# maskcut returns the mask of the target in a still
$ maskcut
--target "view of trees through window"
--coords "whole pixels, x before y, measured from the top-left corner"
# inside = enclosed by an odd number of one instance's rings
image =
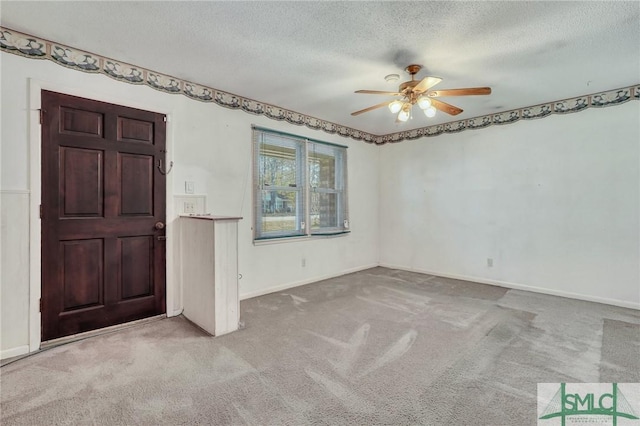
[[[298,204],[300,200],[299,196],[301,180],[298,176],[297,161],[298,154],[297,149],[279,146],[262,144],[260,155],[260,174],[262,178],[262,226],[263,232],[282,231],[297,231]]]
[[[309,154],[309,175],[311,191],[310,198],[310,211],[311,229],[317,229],[338,226],[336,213],[337,209],[336,178],[336,158],[327,154]]]
[[[255,155],[256,213],[255,232],[256,238],[263,238],[344,232],[348,226],[346,203],[346,148],[265,131],[254,130]]]

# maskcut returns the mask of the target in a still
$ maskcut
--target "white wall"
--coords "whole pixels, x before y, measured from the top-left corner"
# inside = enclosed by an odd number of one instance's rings
[[[25,191],[0,191],[0,219],[1,253],[2,259],[0,277],[2,285],[0,289],[0,300],[2,304],[0,311],[0,321],[2,336],[2,352],[3,358],[21,354],[28,351],[28,343],[29,317],[29,218],[27,213],[29,208],[29,194]],[[10,352],[4,353],[10,348]]]
[[[631,101],[623,105],[571,114],[395,144],[381,147],[380,230],[380,256],[382,265],[497,284],[546,292],[640,308],[639,198],[640,188],[640,102]],[[493,258],[493,267],[487,267],[487,258]]]
[[[175,164],[171,177],[174,195],[184,194],[184,180],[195,181],[195,192],[207,195],[207,210],[213,214],[242,216],[239,226],[239,270],[243,277],[240,283],[241,297],[271,292],[275,289],[313,281],[377,265],[378,193],[377,180],[378,148],[368,144],[220,107],[191,100],[181,95],[166,94],[144,86],[136,86],[115,81],[103,75],[88,74],[64,68],[49,61],[40,61],[3,53],[1,57],[2,99],[1,191],[2,239],[0,321],[0,356],[4,358],[23,353],[30,343],[29,329],[38,318],[28,317],[30,296],[29,253],[29,198],[38,193],[39,181],[29,183],[29,116],[30,78],[42,83],[47,87],[59,87],[60,91],[106,101],[169,113],[171,121],[168,133],[168,151]],[[349,146],[349,185],[351,234],[345,236],[254,246],[252,241],[251,148],[251,124]],[[175,293],[173,306],[169,306],[169,314],[181,308],[180,291],[173,266],[172,245],[168,246],[168,290]],[[168,216],[169,243],[176,245],[173,229],[175,216]],[[302,257],[306,258],[306,266],[302,267]]]

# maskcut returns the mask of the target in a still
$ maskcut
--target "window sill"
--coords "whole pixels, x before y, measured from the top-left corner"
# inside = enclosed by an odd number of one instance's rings
[[[286,243],[290,243],[298,241],[307,241],[311,240],[333,238],[342,237],[347,235],[352,231],[343,231],[341,232],[300,236],[282,237],[265,238],[261,239],[253,240],[253,245],[256,246],[278,244]]]

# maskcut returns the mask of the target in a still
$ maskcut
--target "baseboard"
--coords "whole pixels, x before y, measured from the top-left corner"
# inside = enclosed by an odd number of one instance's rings
[[[257,291],[246,293],[240,295],[240,300],[244,300],[280,291],[304,285],[349,274],[372,268],[379,266],[377,263],[362,266],[339,272],[340,273],[326,275],[280,285]]]
[[[9,349],[0,351],[0,359],[6,359],[11,358],[17,356],[24,355],[29,353],[29,345],[23,345],[21,346],[16,347]]]
[[[165,316],[170,317],[178,316],[183,313],[183,309],[177,309],[179,310],[174,310],[170,312],[172,313],[167,313],[167,315]]]
[[[573,299],[610,305],[638,310],[640,310],[640,304],[618,300],[586,295],[582,294],[549,289],[541,287],[533,286],[510,282],[470,276],[432,271],[425,270],[396,265],[382,263],[378,266],[389,268],[443,277],[492,285],[507,288],[521,290]]]

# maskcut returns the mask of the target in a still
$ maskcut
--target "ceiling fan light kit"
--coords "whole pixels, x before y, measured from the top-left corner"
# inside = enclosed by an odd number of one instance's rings
[[[431,107],[432,103],[430,99],[427,97],[423,95],[424,96],[420,96],[417,101],[419,107],[423,110],[425,110]]]
[[[417,104],[424,113],[426,117],[431,118],[436,116],[436,109],[454,116],[464,111],[459,108],[437,99],[437,97],[456,96],[479,95],[487,95],[491,93],[491,88],[487,87],[440,90],[429,90],[434,86],[443,80],[441,78],[428,76],[420,80],[415,80],[415,75],[421,70],[422,66],[413,64],[406,67],[405,71],[410,74],[411,80],[401,83],[397,92],[393,92],[369,90],[359,90],[354,93],[369,94],[375,94],[393,96],[400,96],[401,98],[389,102],[385,102],[351,113],[354,116],[386,106],[393,114],[397,114],[396,122],[406,122],[411,116],[411,112],[413,105]]]
[[[391,113],[397,113],[402,109],[403,103],[401,100],[396,100],[389,103],[388,108],[390,109]]]
[[[398,114],[397,119],[398,121],[405,122],[410,118],[411,114],[411,109],[412,105],[409,103],[405,103],[402,107],[402,108]]]
[[[424,110],[424,114],[429,118],[431,118],[435,116],[436,114],[436,110],[432,105]]]

